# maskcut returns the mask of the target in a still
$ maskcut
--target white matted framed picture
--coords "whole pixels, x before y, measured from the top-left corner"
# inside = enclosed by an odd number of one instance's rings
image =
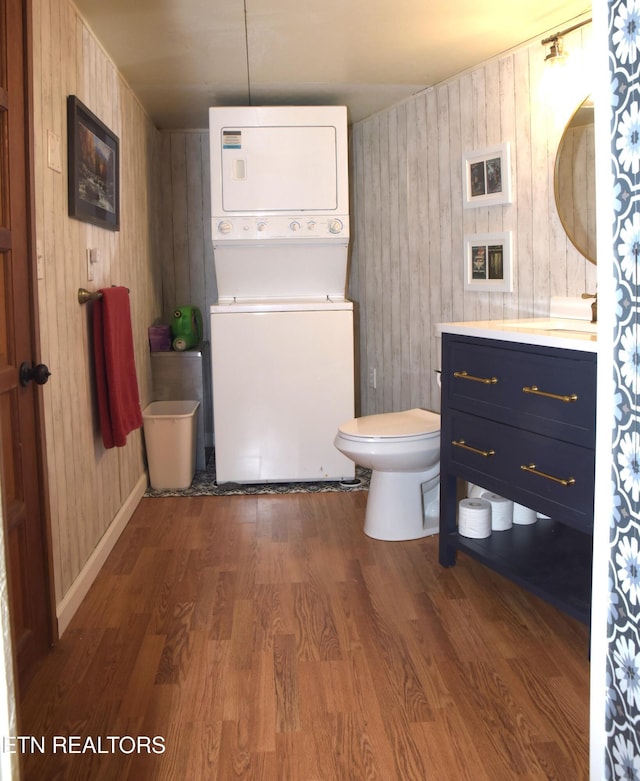
[[[510,147],[509,142],[481,150],[465,153],[463,160],[463,204],[465,208],[505,204],[511,203],[512,197],[511,188]]]
[[[512,259],[512,236],[511,232],[466,235],[464,239],[464,290],[476,292],[512,292],[513,288]]]

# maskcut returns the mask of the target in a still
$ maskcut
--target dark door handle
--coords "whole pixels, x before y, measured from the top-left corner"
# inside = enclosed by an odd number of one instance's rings
[[[19,371],[19,377],[21,386],[26,387],[31,380],[35,381],[37,385],[42,385],[46,383],[51,373],[45,364],[40,364],[31,366],[26,362],[21,364]]]

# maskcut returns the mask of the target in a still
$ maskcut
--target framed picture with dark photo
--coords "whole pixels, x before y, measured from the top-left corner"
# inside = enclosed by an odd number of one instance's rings
[[[512,292],[513,287],[512,268],[512,243],[511,232],[466,235],[464,241],[465,246],[464,269],[464,287],[465,291],[486,292]]]
[[[73,94],[67,97],[68,143],[68,204],[69,216],[113,231],[119,230],[119,142],[116,135]]]
[[[465,208],[482,206],[506,204],[511,202],[511,185],[509,144],[505,143],[498,146],[466,153],[463,160],[463,204]]]

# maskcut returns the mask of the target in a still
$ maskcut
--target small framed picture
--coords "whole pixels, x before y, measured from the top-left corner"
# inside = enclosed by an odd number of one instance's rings
[[[464,240],[465,250],[464,265],[464,287],[465,291],[486,292],[512,292],[513,287],[512,264],[512,245],[511,232],[466,235]]]
[[[511,203],[510,151],[508,142],[500,145],[481,150],[465,153],[463,161],[463,194],[465,208],[505,204]]]
[[[68,137],[68,202],[69,216],[114,231],[119,230],[119,142],[117,137],[104,123],[73,95],[69,95],[67,101]]]

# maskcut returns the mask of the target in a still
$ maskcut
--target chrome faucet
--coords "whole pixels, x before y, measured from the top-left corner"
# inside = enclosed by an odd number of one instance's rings
[[[592,316],[591,323],[597,323],[597,293],[591,294],[587,293],[583,293],[581,296],[582,299],[594,299],[591,305]]]

